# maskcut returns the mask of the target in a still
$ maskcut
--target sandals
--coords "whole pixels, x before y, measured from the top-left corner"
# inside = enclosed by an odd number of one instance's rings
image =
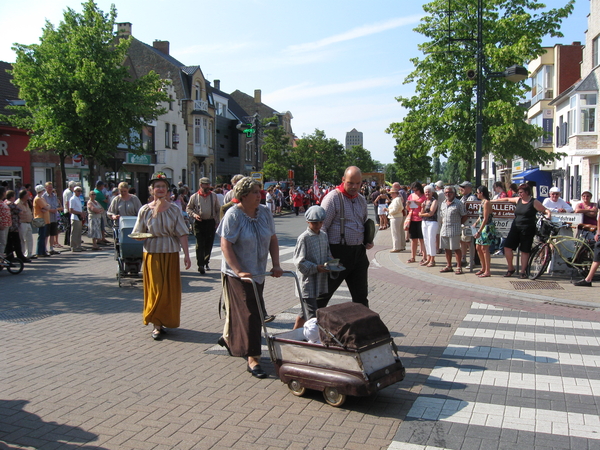
[[[528,276],[526,272],[520,272],[519,277],[521,279],[528,279]]]
[[[480,278],[491,277],[491,274],[487,274],[483,273],[477,276]]]
[[[516,271],[516,269],[512,269],[514,270],[507,270],[506,275],[505,273],[504,277],[511,277]]]
[[[158,329],[154,329],[151,334],[152,338],[157,341],[162,340],[161,333],[162,332]]]
[[[436,265],[436,263],[434,262],[430,262],[432,263],[427,264],[427,267],[435,267]]]
[[[463,272],[462,267],[458,267],[455,271],[455,274],[458,275],[463,274]]]
[[[420,261],[419,265],[421,266],[425,266],[429,263],[428,262],[427,260],[424,260]]]
[[[415,258],[411,258],[406,262],[409,263],[414,263],[416,262]]]
[[[480,270],[476,272],[476,273],[474,274],[478,276],[483,274],[485,272],[482,270]]]
[[[453,272],[453,268],[449,266],[448,266],[444,267],[444,268],[440,270],[440,274],[441,273]]]

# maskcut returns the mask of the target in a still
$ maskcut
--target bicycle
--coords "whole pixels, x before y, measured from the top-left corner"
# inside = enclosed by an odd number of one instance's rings
[[[21,273],[24,268],[24,262],[18,259],[14,259],[10,260],[0,255],[0,270],[6,267],[8,272],[13,275]]]
[[[586,277],[593,261],[593,245],[589,244],[588,240],[577,237],[558,235],[561,228],[569,226],[562,224],[556,224],[543,216],[538,219],[536,232],[539,242],[532,250],[527,265],[526,272],[529,278],[533,280],[539,278],[547,269],[553,256],[554,252],[564,260],[568,267],[579,272],[579,276]]]

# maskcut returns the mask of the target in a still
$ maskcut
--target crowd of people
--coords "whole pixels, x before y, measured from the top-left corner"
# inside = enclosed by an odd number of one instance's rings
[[[84,251],[81,242],[82,223],[87,220],[93,251],[106,242],[107,219],[119,222],[120,216],[138,216],[133,231],[143,244],[144,325],[152,324],[151,338],[161,341],[168,329],[180,326],[181,284],[180,251],[184,252],[184,268],[191,268],[187,237],[192,232],[196,238],[196,262],[201,275],[208,270],[215,234],[219,236],[223,255],[221,267],[222,297],[226,317],[223,333],[217,342],[232,355],[245,358],[247,371],[257,379],[268,376],[260,364],[262,323],[276,319],[267,313],[263,296],[265,276],[282,276],[274,217],[281,210],[286,194],[279,184],[262,189],[262,184],[251,177],[237,175],[232,178],[230,189],[224,186],[211,187],[209,178],[200,178],[198,192],[192,193],[185,185],[172,186],[164,172],[156,172],[150,182],[148,203],[143,205],[124,181],[111,191],[100,180],[85,202],[81,187],[71,181],[62,196],[57,195],[51,183],[35,186],[36,195],[25,188],[17,192],[0,187],[0,253],[29,262],[36,257],[44,257],[59,253],[58,224],[62,213],[70,215],[64,243],[74,252]],[[435,268],[437,254],[444,254],[446,263],[439,272],[461,275],[472,239],[482,268],[474,274],[482,278],[491,277],[491,246],[499,243],[492,212],[492,203],[509,202],[515,204],[515,217],[507,236],[499,246],[507,261],[506,278],[515,275],[514,251],[521,250],[521,278],[527,277],[524,272],[535,235],[537,212],[550,217],[553,212],[581,212],[587,224],[598,225],[598,208],[589,191],[582,192],[582,202],[573,207],[561,199],[559,188],[551,188],[549,197],[543,203],[534,198],[529,184],[512,185],[507,192],[501,182],[495,183],[492,194],[484,185],[475,189],[467,180],[457,187],[443,183],[382,186],[363,180],[359,167],[347,167],[339,186],[301,188],[289,186],[289,196],[293,210],[298,216],[303,209],[308,228],[298,237],[293,260],[300,283],[300,296],[306,306],[296,320],[294,328],[306,326],[315,319],[317,309],[324,308],[342,283],[346,282],[352,301],[368,307],[368,251],[374,244],[368,236],[368,204],[373,204],[380,230],[391,229],[392,253],[402,253],[410,242],[410,258],[405,262]],[[600,262],[600,234],[596,231],[595,263],[589,276],[575,285],[589,287]],[[479,201],[477,221],[467,228],[467,202]],[[37,245],[34,251],[32,230],[38,229]],[[335,262],[342,270],[334,270],[327,262]],[[267,260],[270,255],[273,266],[267,271]],[[251,277],[257,285],[256,292],[250,282]]]

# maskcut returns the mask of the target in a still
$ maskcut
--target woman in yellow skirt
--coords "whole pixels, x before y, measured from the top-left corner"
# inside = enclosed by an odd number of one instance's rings
[[[177,328],[180,324],[181,294],[180,262],[179,249],[183,248],[185,269],[189,269],[191,265],[188,247],[188,231],[180,208],[169,201],[169,183],[165,172],[156,172],[150,181],[153,190],[154,200],[140,209],[133,233],[148,233],[153,236],[144,240],[143,267],[144,301],[143,321],[145,325],[153,324],[152,339],[161,340],[163,334],[167,334],[165,328]]]

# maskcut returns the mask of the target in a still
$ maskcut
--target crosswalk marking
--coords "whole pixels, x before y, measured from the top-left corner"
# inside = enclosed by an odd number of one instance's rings
[[[594,336],[600,328],[600,323],[566,319],[521,311],[507,310],[489,305],[474,303],[471,310],[455,333],[424,385],[420,395],[413,404],[389,449],[429,450],[427,443],[431,442],[456,450],[461,449],[460,439],[453,439],[457,433],[477,427],[476,435],[483,448],[503,448],[513,444],[498,438],[498,434],[490,429],[516,430],[520,433],[532,433],[525,440],[527,448],[538,450],[548,448],[552,439],[587,439],[594,442],[570,442],[578,448],[597,448],[600,439],[600,415],[597,407],[600,397],[600,355],[596,350],[600,342],[600,337]],[[556,446],[561,448],[565,441],[557,441]],[[468,442],[479,449],[479,442]],[[555,400],[558,408],[552,407]]]
[[[528,332],[500,330],[494,329],[488,329],[458,328],[454,336],[465,337],[488,338],[510,340],[533,342],[540,342],[560,344],[573,344],[587,346],[600,346],[600,338],[592,336],[587,336],[556,334]]]
[[[496,324],[512,324],[522,326],[544,326],[562,328],[571,328],[584,330],[600,330],[600,323],[596,322],[591,322],[556,319],[546,319],[531,317],[515,317],[505,316],[501,317],[490,315],[469,314],[462,320],[468,322],[474,322]]]
[[[407,416],[411,418],[439,421],[517,430],[591,439],[600,439],[600,417],[596,415],[520,407],[516,407],[485,403],[460,401],[434,398],[418,397]]]
[[[508,372],[485,369],[469,369],[450,367],[437,367],[432,370],[430,377],[436,378],[443,381],[454,383],[462,383],[470,385],[480,385],[554,392],[571,394],[600,396],[600,380],[591,380],[580,378],[565,377]]]
[[[589,367],[600,367],[600,355],[565,353],[561,352],[528,350],[526,351],[509,348],[502,348],[486,346],[477,346],[449,345],[443,353],[444,356],[465,357],[472,359],[507,360],[516,360],[529,361],[543,363],[551,363]]]

